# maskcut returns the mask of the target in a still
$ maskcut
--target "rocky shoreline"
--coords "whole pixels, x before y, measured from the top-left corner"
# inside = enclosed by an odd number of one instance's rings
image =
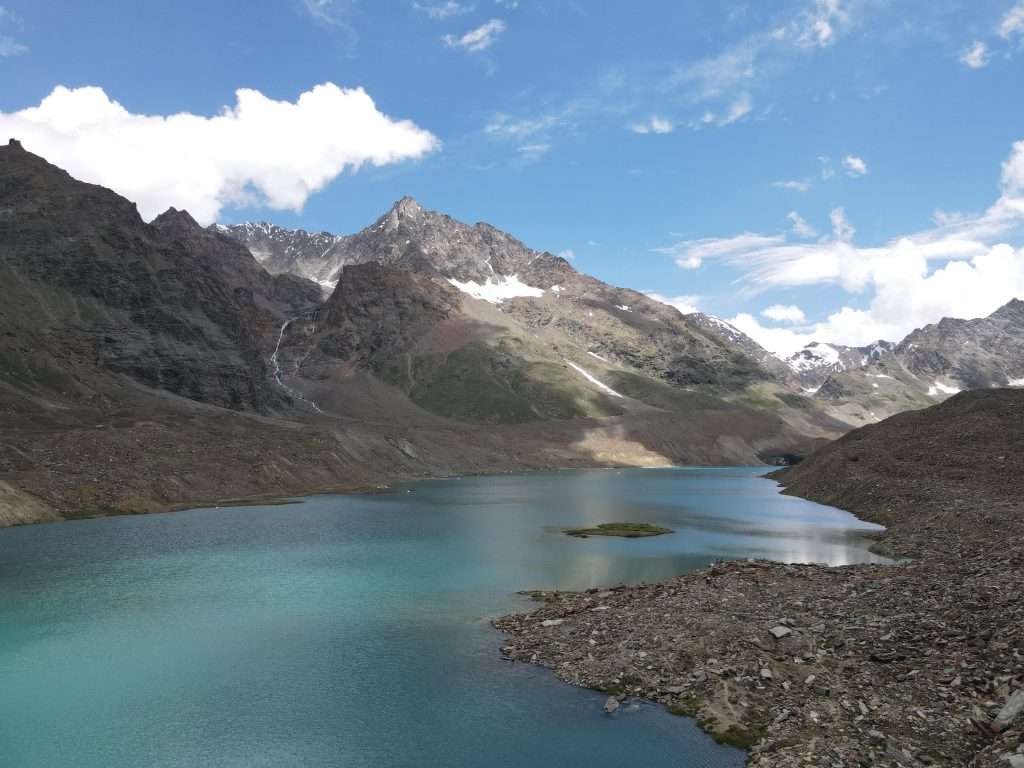
[[[880,544],[889,552],[909,559],[896,564],[837,567],[725,561],[661,584],[573,593],[539,593],[544,605],[532,613],[501,618],[495,625],[510,636],[502,651],[507,659],[549,666],[562,681],[609,692],[608,710],[626,696],[659,701],[677,714],[691,715],[716,738],[748,748],[751,766],[1024,766],[1024,484],[1024,393],[1002,391],[963,394],[936,408],[902,415],[839,440],[781,476],[789,492],[845,508],[889,527]]]

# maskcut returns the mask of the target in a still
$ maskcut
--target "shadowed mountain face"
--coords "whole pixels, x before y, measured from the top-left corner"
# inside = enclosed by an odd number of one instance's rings
[[[292,276],[271,277],[235,241],[203,231],[187,214],[172,209],[149,225],[142,221],[134,205],[106,189],[82,183],[13,143],[0,150],[0,268],[3,296],[0,307],[2,378],[21,387],[90,393],[89,376],[97,370],[124,375],[137,382],[203,402],[239,409],[267,410],[279,403],[281,394],[270,385],[261,347],[263,338],[284,317],[318,300],[316,288]]]

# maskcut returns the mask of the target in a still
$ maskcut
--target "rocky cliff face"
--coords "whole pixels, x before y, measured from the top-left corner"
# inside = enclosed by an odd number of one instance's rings
[[[212,225],[209,230],[227,236],[245,245],[263,268],[271,274],[292,274],[315,282],[326,290],[333,289],[340,267],[349,262],[343,245],[348,238],[323,232],[317,233],[288,229],[264,222],[228,226],[222,225]]]
[[[924,381],[949,381],[949,386],[965,389],[988,388],[996,386],[1024,386],[1024,301],[1013,300],[986,318],[967,320],[945,318],[936,324],[926,326],[908,335],[896,348],[895,353],[907,369]]]
[[[13,142],[0,150],[0,269],[3,273],[4,300],[0,304],[0,319],[6,331],[0,352],[6,362],[0,375],[46,387],[48,379],[65,388],[64,378],[82,379],[82,372],[68,369],[98,366],[146,385],[202,402],[240,409],[268,410],[279,403],[280,395],[269,382],[264,357],[265,336],[287,315],[315,298],[315,289],[290,278],[272,278],[260,269],[249,253],[232,240],[203,231],[186,213],[170,210],[151,225],[143,222],[133,204],[104,188],[79,182]]]

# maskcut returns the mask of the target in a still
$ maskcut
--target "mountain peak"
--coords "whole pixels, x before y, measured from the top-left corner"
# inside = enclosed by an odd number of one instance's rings
[[[202,229],[200,226],[186,210],[179,210],[174,207],[170,207],[152,221],[153,226],[165,229],[169,228],[181,232],[193,231]]]
[[[416,216],[424,210],[420,204],[412,197],[408,196],[404,196],[393,205],[391,210],[401,216]]]
[[[9,139],[8,146],[10,149],[25,151],[20,141],[12,137]]]

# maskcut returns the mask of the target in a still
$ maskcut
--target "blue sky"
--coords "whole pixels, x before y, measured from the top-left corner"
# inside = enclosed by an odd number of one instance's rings
[[[0,141],[12,135],[77,175],[138,199],[145,215],[171,204],[226,222],[263,218],[288,226],[348,233],[364,227],[405,193],[465,221],[489,221],[537,248],[572,253],[576,267],[612,283],[650,291],[731,320],[770,348],[784,353],[813,338],[850,343],[895,337],[945,314],[978,317],[1024,291],[1024,144],[1024,19],[1020,0],[794,0],[790,2],[590,2],[562,0],[251,0],[247,2],[104,2],[0,0]],[[208,120],[239,105],[238,88],[254,92],[238,121]],[[327,82],[331,87],[304,101],[299,96]],[[182,112],[195,118],[161,121]]]

